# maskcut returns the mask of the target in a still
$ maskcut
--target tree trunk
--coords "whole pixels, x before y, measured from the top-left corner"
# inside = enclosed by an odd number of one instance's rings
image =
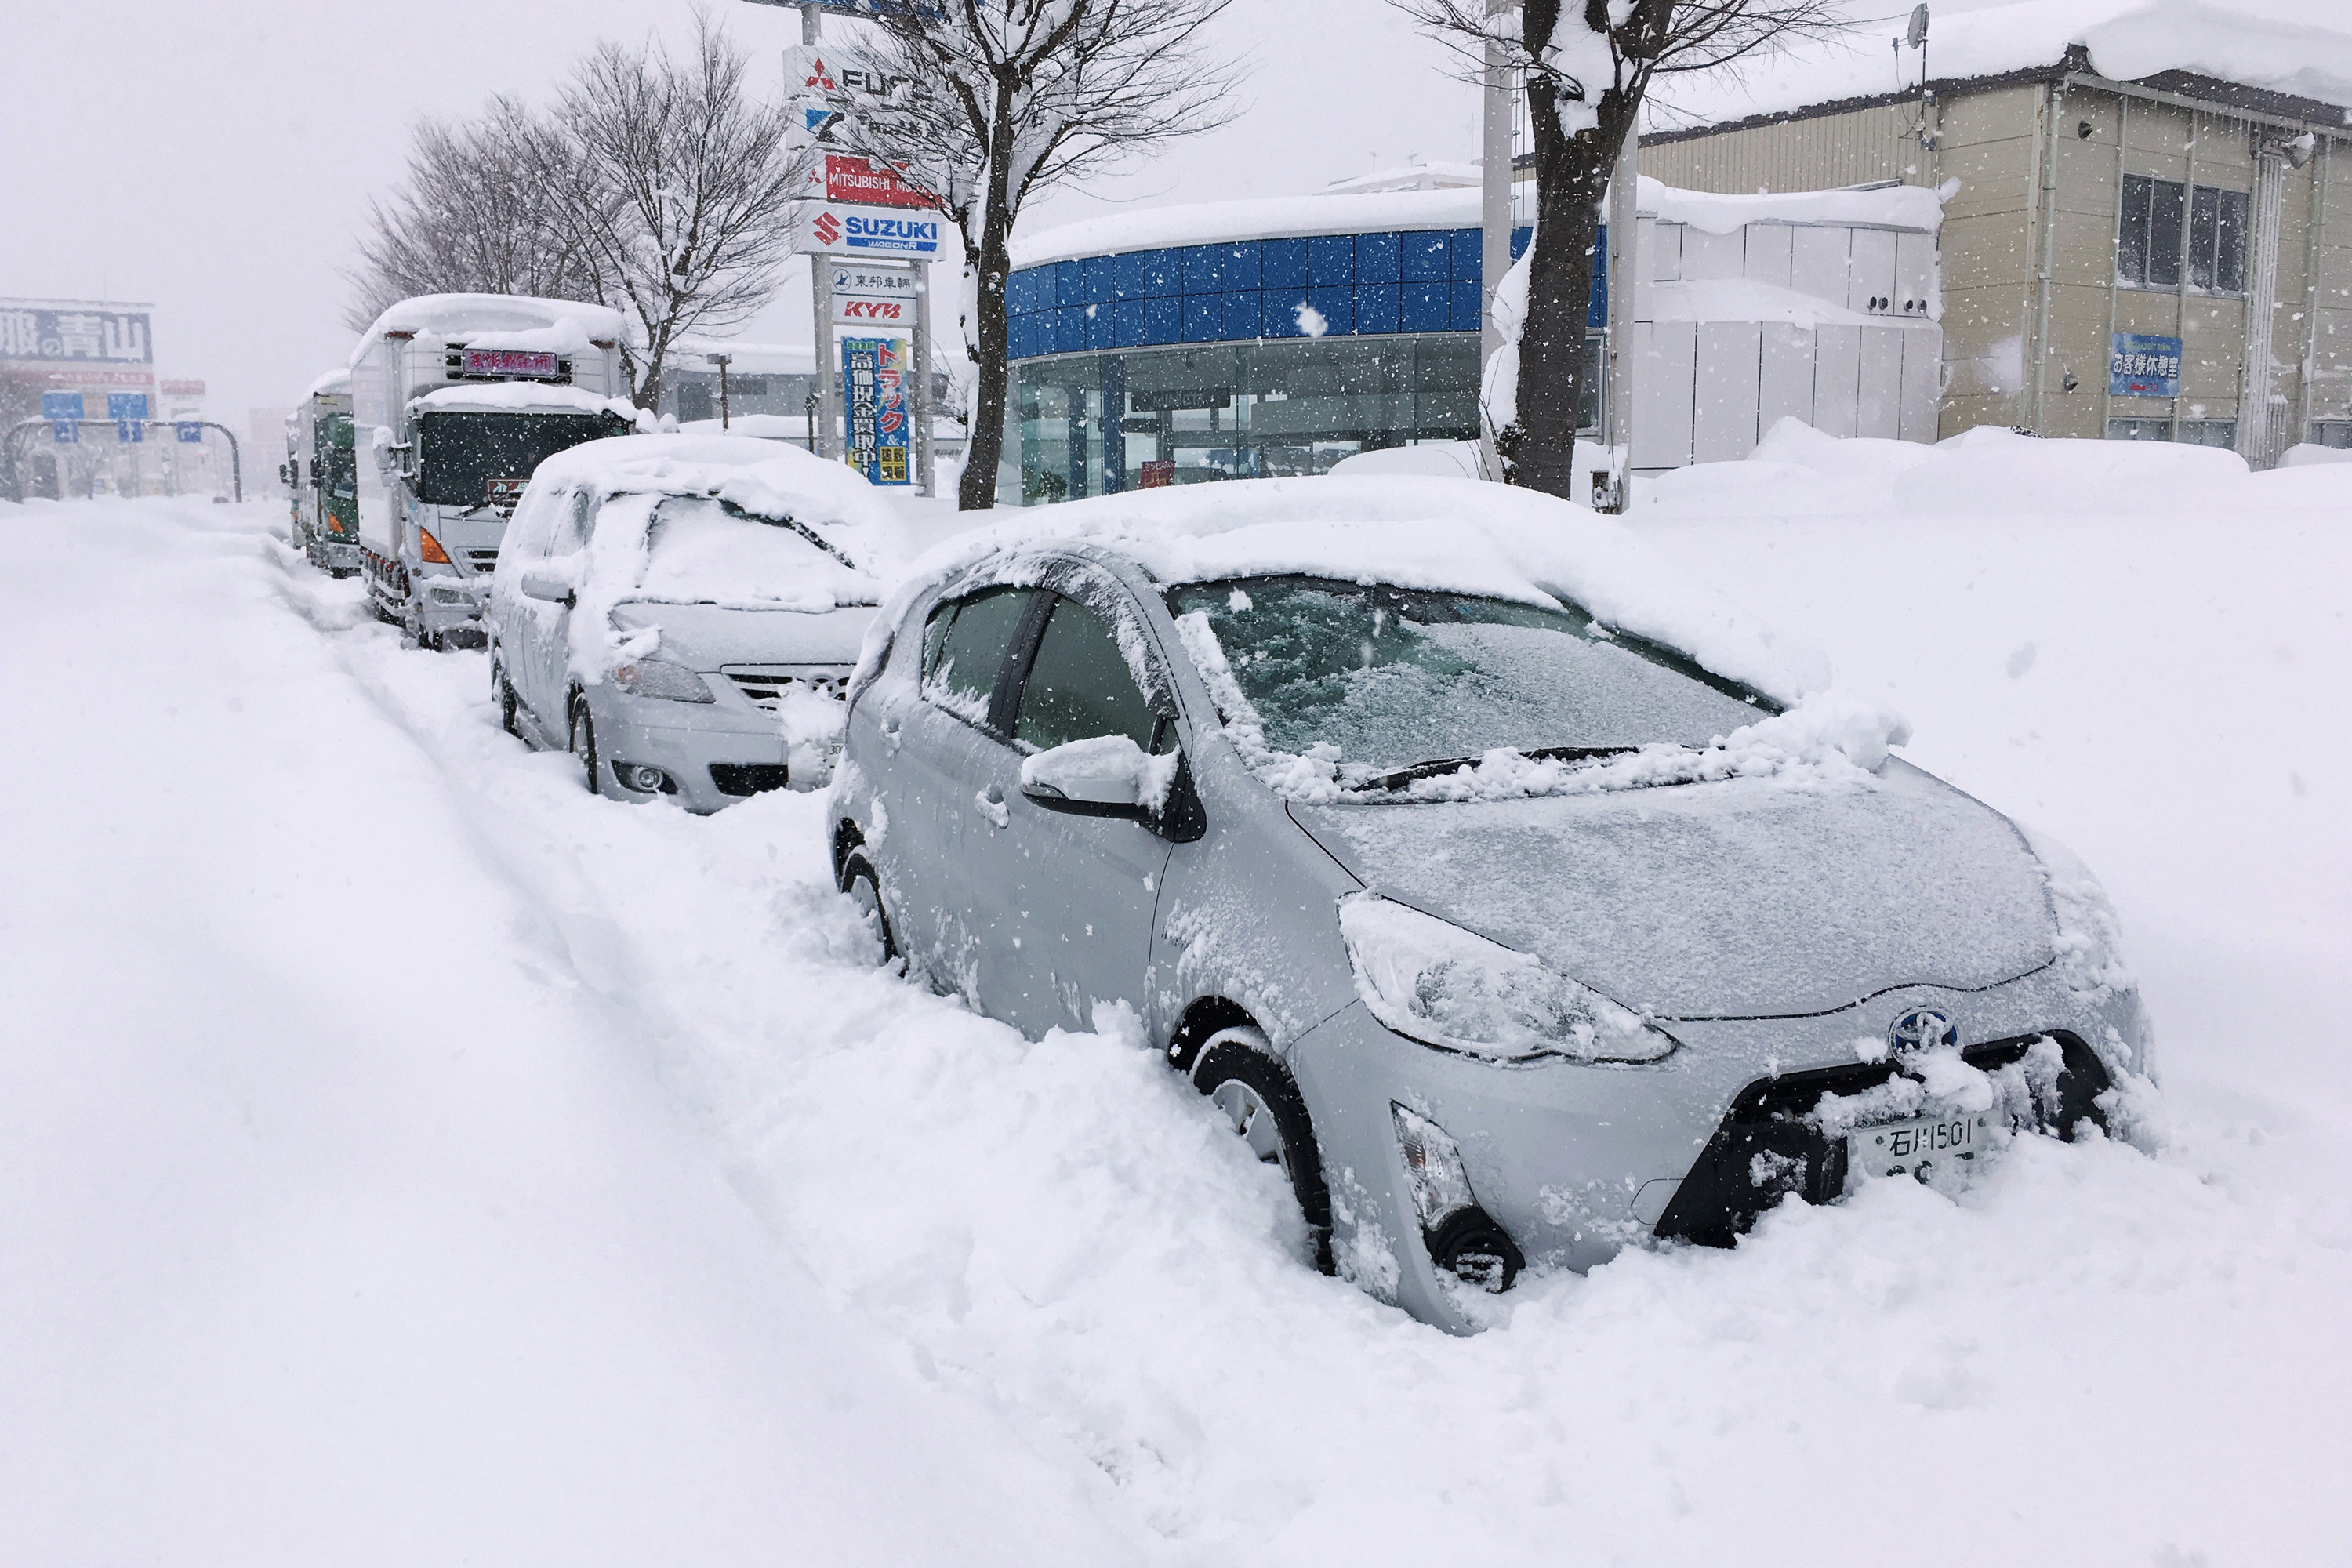
[[[1006,291],[1010,265],[1006,232],[1009,226],[993,203],[985,213],[974,282],[977,365],[965,463],[959,487],[959,508],[962,510],[986,510],[994,506],[1003,446],[1009,377],[1009,329]]]
[[[1528,86],[1538,184],[1538,217],[1530,268],[1528,314],[1522,330],[1517,395],[1519,434],[1512,454],[1511,482],[1564,498],[1574,496],[1573,453],[1585,368],[1585,346],[1601,220],[1599,204],[1640,96],[1638,85],[1629,94],[1612,88],[1602,95],[1595,126],[1570,136],[1562,125],[1559,103],[1539,79]]]

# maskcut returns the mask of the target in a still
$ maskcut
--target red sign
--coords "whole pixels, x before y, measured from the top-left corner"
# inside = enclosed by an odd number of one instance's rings
[[[462,351],[462,371],[471,374],[528,376],[551,376],[560,374],[559,356],[553,353],[486,349],[467,349]]]
[[[813,231],[823,245],[831,246],[841,237],[842,226],[833,213],[821,211],[813,224]]]
[[[177,380],[166,379],[160,382],[160,393],[165,396],[203,397],[205,394],[206,383],[202,380]]]
[[[902,322],[908,319],[908,302],[895,299],[846,299],[839,301],[838,315],[844,324],[854,324],[870,322]]]
[[[927,194],[901,181],[890,169],[866,158],[845,154],[826,153],[824,163],[825,199],[845,204],[926,209],[935,205]]]
[[[1164,488],[1172,487],[1175,465],[1173,458],[1143,460],[1139,467],[1140,489]]]

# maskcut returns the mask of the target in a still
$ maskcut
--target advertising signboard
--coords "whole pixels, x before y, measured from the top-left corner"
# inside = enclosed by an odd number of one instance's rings
[[[913,271],[906,269],[836,265],[832,270],[833,319],[835,324],[869,328],[885,327],[910,331],[916,320],[916,285]]]
[[[2111,395],[2163,398],[2176,398],[2179,395],[2182,356],[2181,338],[2118,332],[2113,334],[2109,392]]]
[[[560,358],[555,353],[468,348],[461,350],[461,374],[477,377],[554,377],[561,374]]]
[[[876,486],[906,487],[914,482],[909,462],[910,417],[906,380],[906,345],[895,339],[860,337],[843,339],[842,356],[847,404],[849,440],[848,461]]]
[[[0,301],[0,360],[23,364],[152,364],[152,353],[148,311],[94,303],[86,308],[46,307],[15,301]]]
[[[930,261],[940,258],[945,224],[938,215],[919,216],[908,210],[858,206],[811,201],[799,204],[793,223],[795,249],[805,254],[846,255]]]

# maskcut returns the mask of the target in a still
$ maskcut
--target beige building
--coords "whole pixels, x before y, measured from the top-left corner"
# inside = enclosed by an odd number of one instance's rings
[[[2352,154],[2342,62],[2352,51],[2341,34],[2182,27],[2154,7],[2116,6],[2110,23],[2075,36],[2002,21],[2016,6],[1961,15],[1945,24],[1964,74],[1927,75],[1937,50],[1894,51],[1900,90],[1832,97],[1838,86],[1889,78],[1888,54],[1852,48],[1850,68],[1827,54],[1760,75],[1782,84],[1745,99],[1821,95],[1733,118],[1729,92],[1702,102],[1722,117],[1643,133],[1642,171],[1675,187],[1738,194],[1892,184],[1951,187],[1940,231],[1942,355],[1939,435],[1992,423],[2049,436],[2185,440],[2235,447],[2261,467],[2297,441],[2352,447]],[[2153,62],[2229,59],[2255,83]]]

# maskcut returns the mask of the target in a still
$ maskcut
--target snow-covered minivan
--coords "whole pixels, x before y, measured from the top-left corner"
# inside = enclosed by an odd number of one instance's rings
[[[668,798],[696,812],[711,812],[766,789],[816,786],[829,779],[841,728],[841,695],[890,574],[907,554],[897,517],[885,501],[849,468],[772,442],[730,437],[632,436],[588,443],[546,459],[533,474],[503,541],[487,617],[494,693],[506,728],[532,745],[572,751],[592,792],[634,801]]]

